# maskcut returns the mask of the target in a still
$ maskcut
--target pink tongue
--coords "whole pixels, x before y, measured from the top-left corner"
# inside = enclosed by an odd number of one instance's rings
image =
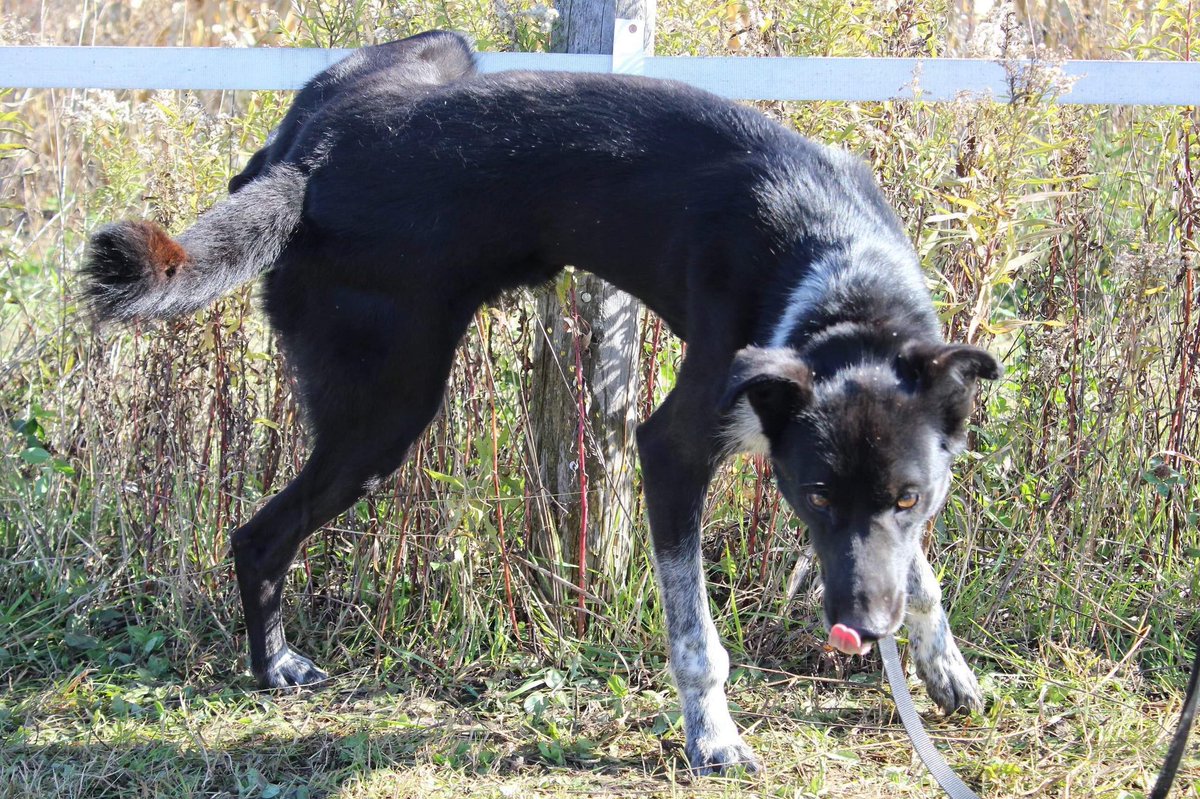
[[[836,649],[844,653],[853,655],[866,654],[870,649],[870,644],[864,645],[858,632],[842,624],[838,623],[834,625],[830,631],[830,644]]]

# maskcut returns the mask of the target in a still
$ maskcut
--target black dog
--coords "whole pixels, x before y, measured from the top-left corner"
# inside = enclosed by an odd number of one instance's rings
[[[824,611],[834,646],[857,654],[907,621],[916,667],[935,702],[947,711],[981,706],[979,689],[950,635],[934,576],[920,548],[921,530],[947,497],[952,456],[961,449],[979,378],[997,378],[999,364],[981,349],[943,343],[915,252],[864,164],[843,153],[811,142],[747,109],[679,83],[603,75],[528,73],[476,74],[470,46],[456,34],[435,32],[356,52],[307,84],[270,142],[230,184],[231,194],[175,240],[149,222],[119,222],[94,235],[85,267],[88,298],[99,317],[123,320],[172,316],[199,310],[236,285],[263,275],[265,308],[297,374],[314,437],[312,457],[296,478],[232,537],[254,673],[263,686],[305,685],[326,675],[285,643],[280,611],[283,576],[305,538],[352,504],[371,483],[392,473],[437,410],[457,343],[480,304],[513,287],[544,283],[568,263],[588,269],[641,299],[688,343],[686,362],[669,397],[637,431],[647,505],[669,633],[670,662],[681,697],[690,762],[700,772],[759,763],[729,716],[723,688],[729,662],[710,617],[699,549],[699,520],[709,481],[720,460],[739,450],[769,453],[783,494],[810,529],[824,575]]]

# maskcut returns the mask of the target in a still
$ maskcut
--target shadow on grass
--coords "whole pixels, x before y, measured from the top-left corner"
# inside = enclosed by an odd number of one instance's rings
[[[630,730],[638,745],[600,748],[582,735],[549,736],[518,716],[499,719],[431,700],[390,693],[309,692],[298,697],[224,691],[194,695],[184,701],[112,716],[113,705],[75,707],[70,713],[44,706],[26,711],[24,726],[8,726],[0,742],[0,795],[15,797],[250,797],[300,799],[352,796],[514,795],[511,790],[544,784],[583,787],[591,794],[620,794],[619,786],[640,786],[638,793],[669,791],[673,781],[663,768],[672,759],[655,739]]]

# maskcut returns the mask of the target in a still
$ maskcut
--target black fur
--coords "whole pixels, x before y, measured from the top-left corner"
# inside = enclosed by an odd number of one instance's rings
[[[206,307],[228,291],[254,278],[276,261],[300,226],[306,179],[302,169],[282,163],[269,169],[262,177],[211,209],[174,242],[158,227],[148,222],[124,222],[107,226],[92,237],[83,267],[85,297],[97,317],[109,319],[160,318],[182,315]]]
[[[172,269],[178,267],[183,260],[181,248],[174,246],[165,232],[150,223],[140,222],[122,222],[105,226],[92,235],[83,268],[85,300],[99,316],[106,318],[130,318],[125,309],[136,306],[137,300],[156,282],[173,276]],[[164,249],[167,255],[175,254],[176,258],[166,259],[157,249]],[[159,248],[151,246],[154,241],[160,242]]]
[[[393,91],[402,88],[415,91],[422,87],[435,88],[475,74],[474,52],[462,37],[452,33],[431,31],[400,41],[360,49],[311,80],[298,94],[284,119],[266,146],[254,155],[245,169],[230,181],[229,192],[234,192],[256,178],[267,164],[285,160],[298,134],[312,115],[319,110],[329,112],[340,98],[358,93],[369,92],[381,86]]]
[[[920,526],[940,506],[978,378],[996,377],[999,368],[986,352],[943,344],[916,255],[866,167],[854,158],[807,140],[752,111],[682,84],[631,77],[537,73],[475,74],[469,46],[455,34],[433,33],[359,52],[311,81],[270,141],[230,183],[232,194],[178,238],[178,253],[133,222],[103,229],[94,238],[85,269],[88,294],[98,315],[121,319],[185,314],[264,270],[265,309],[296,371],[315,439],[311,458],[298,477],[232,536],[254,673],[267,687],[309,683],[325,675],[284,641],[280,603],[284,574],[306,536],[349,506],[371,482],[392,472],[437,410],[456,345],[480,304],[512,287],[542,283],[568,263],[585,268],[640,298],[688,342],[687,358],[672,394],[638,430],[647,506],[668,620],[672,666],[682,695],[689,756],[699,771],[756,763],[725,710],[723,688],[728,662],[709,617],[699,556],[699,517],[712,471],[730,450],[769,450],[784,493],[809,524],[825,574],[827,623],[851,626],[867,641],[896,629],[909,596],[920,599],[908,615],[931,643],[918,658],[940,702],[976,704],[978,690],[945,629],[936,586],[916,544]],[[896,512],[902,490],[922,494],[915,510]]]

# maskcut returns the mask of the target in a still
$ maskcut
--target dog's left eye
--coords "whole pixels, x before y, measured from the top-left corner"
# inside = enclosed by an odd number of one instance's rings
[[[912,492],[906,492],[897,499],[895,505],[898,510],[908,510],[914,507],[919,501],[919,494]]]
[[[829,509],[831,503],[828,495],[821,491],[813,491],[806,494],[805,497],[808,505],[814,509],[821,511]]]

